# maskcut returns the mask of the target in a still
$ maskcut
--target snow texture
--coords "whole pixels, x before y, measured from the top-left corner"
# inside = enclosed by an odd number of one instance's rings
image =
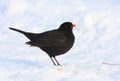
[[[120,0],[0,0],[0,81],[120,81]],[[12,27],[24,30],[37,33],[58,28],[60,24],[67,21],[70,21],[76,24],[76,26],[74,29],[74,33],[76,38],[75,43],[72,49],[64,55],[58,56],[57,58],[62,65],[58,67],[54,67],[46,53],[35,47],[29,47],[23,43],[29,40],[21,34],[12,31],[7,28]],[[104,64],[109,63],[111,64]]]

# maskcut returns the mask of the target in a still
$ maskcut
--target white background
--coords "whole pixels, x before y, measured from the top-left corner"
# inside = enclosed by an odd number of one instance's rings
[[[0,0],[0,81],[120,81],[120,0]],[[76,25],[73,32],[74,32],[76,38],[75,43],[73,47],[70,51],[63,55],[57,57],[62,66],[58,67],[54,67],[46,53],[35,47],[31,47],[30,46],[23,44],[29,40],[26,37],[19,33],[9,30],[9,27],[12,27],[31,32],[40,33],[48,30],[57,29],[59,25],[67,21],[75,23]],[[103,62],[114,64],[119,64],[117,65],[111,65],[103,64]]]

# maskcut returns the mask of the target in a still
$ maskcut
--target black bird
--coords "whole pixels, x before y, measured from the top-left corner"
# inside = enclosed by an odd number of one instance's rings
[[[75,28],[75,24],[73,24],[70,22],[66,22],[62,24],[61,24],[59,28],[54,30],[48,31],[41,33],[32,33],[23,31],[18,29],[12,28],[10,26],[10,29],[21,33],[25,35],[30,41],[26,42],[26,44],[33,46],[39,47],[41,49],[46,52],[52,61],[54,65],[60,65],[60,64],[55,57],[55,56],[64,54],[65,53],[71,49],[74,43],[75,38],[73,33],[72,30],[74,26]]]

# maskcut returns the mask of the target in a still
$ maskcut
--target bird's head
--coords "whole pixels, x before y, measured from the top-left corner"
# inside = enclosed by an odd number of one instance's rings
[[[64,22],[64,23],[60,25],[59,29],[64,30],[62,31],[67,30],[72,30],[74,26],[75,27],[77,25],[70,23],[72,22]]]

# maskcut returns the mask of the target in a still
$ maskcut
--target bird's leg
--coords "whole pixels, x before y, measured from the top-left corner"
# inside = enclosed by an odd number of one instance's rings
[[[58,66],[60,65],[60,64],[55,57],[53,57],[55,60]]]
[[[52,57],[49,58],[51,59],[53,64],[56,65]]]

